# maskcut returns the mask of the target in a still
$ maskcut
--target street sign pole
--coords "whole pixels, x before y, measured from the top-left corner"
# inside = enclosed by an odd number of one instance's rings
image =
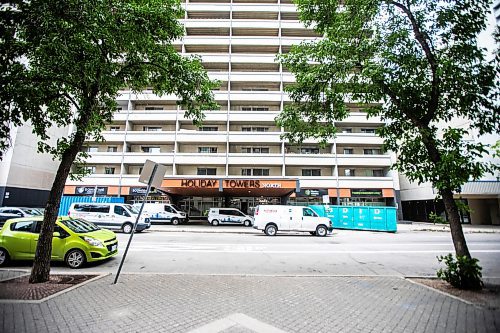
[[[116,284],[117,282],[130,245],[134,234],[141,215],[143,210],[143,208],[149,194],[158,166],[158,164],[155,164],[152,171],[151,175],[149,179],[147,188],[146,193],[144,197],[143,202],[141,206],[134,225],[130,236],[123,256],[120,264],[113,284]]]

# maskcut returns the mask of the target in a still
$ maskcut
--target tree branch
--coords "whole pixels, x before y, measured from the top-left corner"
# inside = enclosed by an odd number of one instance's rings
[[[422,117],[422,121],[427,125],[433,118],[438,106],[439,97],[440,93],[440,86],[439,88],[440,80],[437,71],[438,67],[438,63],[426,37],[426,34],[421,31],[419,25],[409,7],[409,3],[407,7],[400,3],[395,1],[390,0],[389,3],[401,9],[405,13],[409,20],[410,20],[415,37],[422,48],[424,52],[428,62],[431,68],[432,76],[432,86],[430,99],[428,102],[428,111],[424,117]]]

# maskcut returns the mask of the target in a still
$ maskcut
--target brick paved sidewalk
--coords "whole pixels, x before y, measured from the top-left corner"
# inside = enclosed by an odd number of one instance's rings
[[[39,304],[0,304],[0,332],[222,332],[226,333],[247,332],[459,332],[500,332],[500,311],[476,307],[397,277],[282,277],[260,276],[229,276],[124,274],[117,285],[112,285],[113,277],[107,276]]]

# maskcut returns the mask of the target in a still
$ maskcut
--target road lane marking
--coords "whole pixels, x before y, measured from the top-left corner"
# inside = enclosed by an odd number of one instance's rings
[[[169,248],[137,248],[131,247],[128,251],[139,252],[188,252],[195,253],[193,252],[206,253],[243,253],[262,254],[266,253],[271,254],[400,254],[448,252],[453,251],[453,249],[419,250],[342,250],[327,250],[323,251],[317,250],[266,250],[242,249],[224,249],[220,250],[214,249],[187,248],[183,249]],[[492,249],[494,250],[469,250],[470,252],[477,253],[500,253],[500,250]]]

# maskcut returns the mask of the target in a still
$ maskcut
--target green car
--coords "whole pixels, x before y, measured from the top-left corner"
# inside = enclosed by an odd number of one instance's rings
[[[56,222],[52,242],[52,255],[51,259],[55,261],[65,261],[70,268],[80,268],[87,262],[93,262],[103,260],[115,256],[118,252],[118,242],[115,235],[112,231],[100,228],[86,220],[67,217],[59,217]],[[18,218],[6,221],[3,227],[0,231],[0,266],[4,265],[10,260],[32,260],[34,259],[42,221],[44,216],[38,216],[34,217]]]

